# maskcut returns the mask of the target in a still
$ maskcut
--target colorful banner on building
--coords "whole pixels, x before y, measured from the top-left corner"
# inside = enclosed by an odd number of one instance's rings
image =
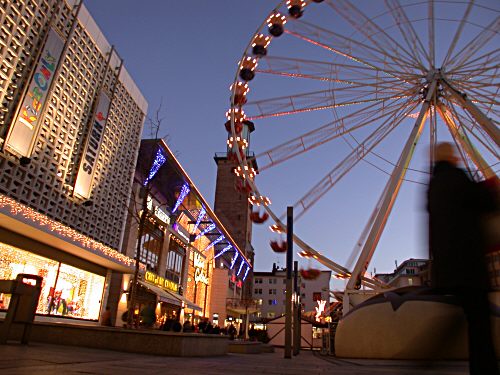
[[[23,100],[18,114],[9,131],[6,141],[6,147],[12,151],[26,157],[30,157],[35,139],[42,121],[41,117],[47,100],[49,90],[58,66],[64,46],[64,40],[51,28],[37,65],[35,71]]]
[[[80,164],[79,169],[74,188],[74,194],[79,197],[85,199],[90,198],[93,179],[103,139],[110,103],[109,97],[102,91],[100,94],[96,113],[89,131],[86,143]]]

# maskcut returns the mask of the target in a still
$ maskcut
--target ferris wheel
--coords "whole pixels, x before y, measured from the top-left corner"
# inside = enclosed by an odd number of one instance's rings
[[[456,144],[464,166],[474,179],[497,178],[500,137],[499,129],[500,5],[497,1],[418,1],[289,0],[280,2],[269,14],[251,38],[241,58],[231,90],[231,106],[227,114],[228,154],[236,163],[235,173],[240,177],[238,188],[250,193],[249,201],[261,210],[254,213],[254,221],[263,222],[269,217],[273,222],[270,229],[278,233],[286,231],[285,215],[272,208],[271,199],[293,202],[295,221],[308,219],[317,222],[330,221],[334,205],[329,200],[339,185],[344,184],[340,201],[351,199],[349,186],[368,190],[373,200],[371,205],[358,210],[363,221],[348,260],[342,265],[332,259],[340,259],[336,235],[331,241],[331,248],[316,249],[316,237],[307,242],[296,234],[293,239],[302,256],[311,257],[349,280],[345,289],[357,290],[361,285],[376,290],[384,286],[366,272],[403,185],[424,185],[428,182],[434,144],[446,140]],[[349,183],[343,183],[352,175],[356,177]],[[252,132],[252,145],[250,154],[249,137]],[[372,185],[372,178],[383,182]],[[279,243],[275,242],[275,251],[280,249]]]

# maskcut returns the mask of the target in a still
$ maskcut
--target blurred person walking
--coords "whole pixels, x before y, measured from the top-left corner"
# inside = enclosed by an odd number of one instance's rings
[[[429,248],[431,263],[431,283],[438,293],[455,295],[462,305],[468,324],[469,367],[471,375],[498,375],[498,370],[491,333],[490,311],[488,298],[489,282],[487,269],[485,237],[481,227],[482,218],[495,209],[495,203],[492,198],[479,184],[472,181],[462,169],[458,167],[458,159],[454,146],[449,143],[439,143],[435,150],[435,163],[429,185],[427,206],[429,214]]]

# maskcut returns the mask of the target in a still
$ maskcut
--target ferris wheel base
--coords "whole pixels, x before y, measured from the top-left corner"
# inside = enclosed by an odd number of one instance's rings
[[[403,288],[378,295],[358,305],[339,321],[335,336],[335,356],[349,358],[443,360],[448,359],[465,360],[468,356],[467,333],[467,323],[461,307],[449,296],[441,296],[429,294],[421,288]],[[500,290],[490,294],[490,300],[494,306],[494,315],[491,315],[492,327],[492,332],[497,358],[500,358],[500,316],[498,312],[500,308]]]

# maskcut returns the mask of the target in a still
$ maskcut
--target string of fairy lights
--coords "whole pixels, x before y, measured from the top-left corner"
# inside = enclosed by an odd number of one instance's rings
[[[40,227],[45,228],[54,233],[73,242],[77,243],[82,247],[92,251],[101,253],[107,257],[117,261],[128,266],[133,266],[134,260],[119,252],[87,236],[40,213],[31,208],[24,205],[7,196],[0,194],[0,208],[6,208],[10,209],[10,213],[15,216],[22,216],[24,219],[36,224]]]

